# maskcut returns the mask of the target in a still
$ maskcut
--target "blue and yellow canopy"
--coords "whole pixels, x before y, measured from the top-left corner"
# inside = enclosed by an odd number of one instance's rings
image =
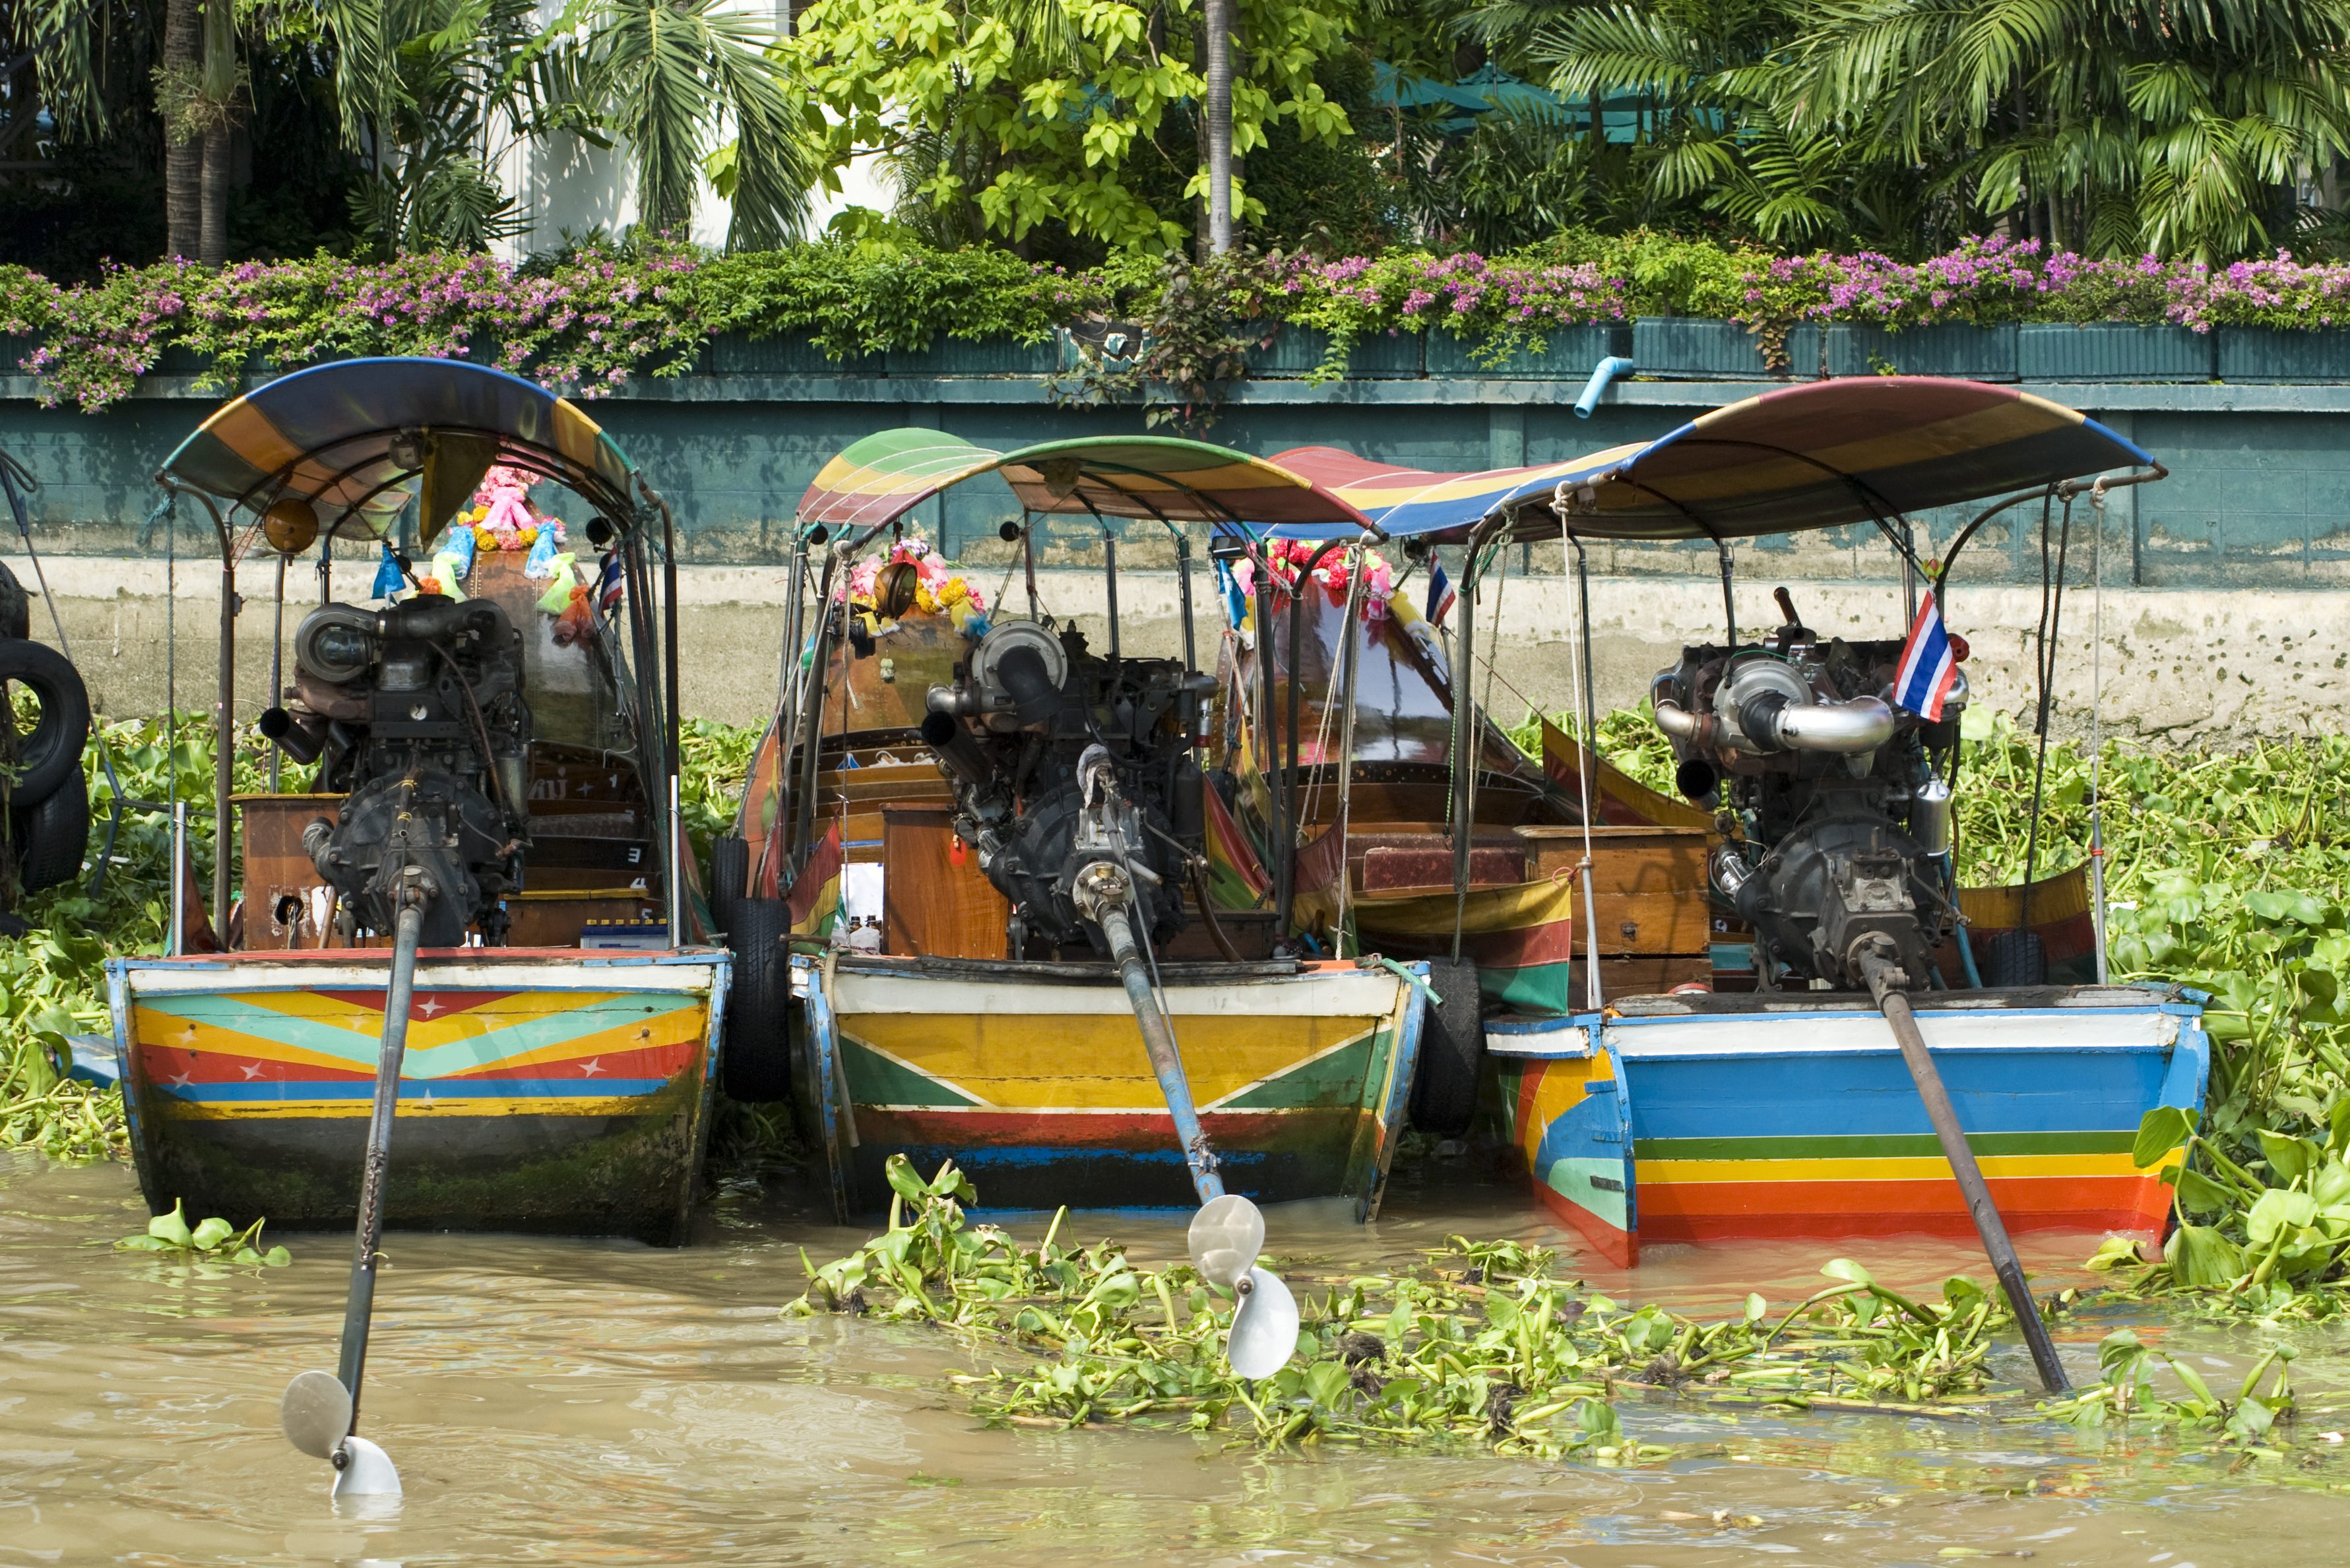
[[[1716,410],[1653,441],[1618,446],[1561,462],[1465,474],[1438,473],[1376,463],[1335,448],[1304,448],[1276,454],[1275,462],[1320,483],[1394,535],[1457,542],[1489,516],[1508,515],[1514,538],[1556,537],[1563,526],[1580,537],[1658,541],[1750,537],[1863,523],[2155,462],[2145,451],[2076,411],[2012,388],[1938,378],[1854,378],[1788,387]],[[1344,538],[1343,528],[1289,524],[1274,531],[1290,538]],[[1563,522],[1554,504],[1564,485],[1570,514]]]
[[[1208,443],[1170,437],[1104,436],[1050,441],[1005,452],[983,448],[945,431],[900,428],[863,438],[832,458],[806,493],[797,510],[801,522],[861,529],[885,524],[944,489],[989,472],[1000,474],[1029,512],[1183,522],[1287,524],[1330,528],[1336,536],[1353,537],[1365,526],[1363,513],[1311,479],[1274,462]]]
[[[429,541],[494,463],[521,467],[569,487],[623,527],[633,515],[633,467],[601,428],[574,403],[513,374],[459,360],[384,358],[335,362],[284,376],[223,407],[185,440],[163,464],[162,480],[258,512],[286,496],[307,500],[317,508],[320,530],[344,536],[382,537],[414,484],[421,487],[423,540]]]

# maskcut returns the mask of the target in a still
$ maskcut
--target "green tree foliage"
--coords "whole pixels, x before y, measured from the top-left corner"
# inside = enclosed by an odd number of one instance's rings
[[[1523,213],[1538,223],[1566,214],[1600,225],[1703,226],[1785,247],[1858,244],[1916,256],[1992,228],[2087,254],[2227,259],[2324,236],[2334,225],[2332,172],[2350,148],[2350,0],[2223,0],[2185,8],[2148,0],[1487,0],[1459,25],[1573,104],[1626,106],[1638,119],[1628,148],[1615,157],[1571,126],[1485,126],[1453,157],[1455,221],[1470,230]]]
[[[910,196],[951,216],[951,223],[1026,245],[1040,228],[1109,247],[1161,253],[1184,243],[1193,228],[1188,213],[1146,198],[1137,161],[1172,159],[1182,172],[1180,201],[1204,196],[1203,160],[1190,147],[1179,158],[1159,135],[1172,112],[1201,97],[1197,0],[819,0],[803,14],[795,45],[805,53],[806,81],[837,118],[831,146],[836,166],[858,151],[878,151],[898,169]],[[1268,127],[1281,121],[1307,141],[1349,132],[1346,110],[1323,89],[1316,66],[1347,47],[1348,0],[1243,0],[1235,6],[1233,150],[1241,159],[1265,145]],[[1264,204],[1236,181],[1240,216],[1262,217]]]

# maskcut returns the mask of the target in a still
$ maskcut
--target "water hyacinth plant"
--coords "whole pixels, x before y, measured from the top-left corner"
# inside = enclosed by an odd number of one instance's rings
[[[183,1215],[182,1203],[176,1201],[171,1213],[151,1218],[143,1232],[117,1241],[116,1251],[171,1253],[186,1259],[257,1266],[282,1267],[293,1262],[290,1251],[282,1245],[273,1245],[265,1252],[256,1245],[266,1220],[257,1220],[241,1231],[216,1215],[191,1227]]]
[[[1966,1278],[1949,1281],[1939,1301],[1918,1301],[1886,1287],[1848,1259],[1828,1263],[1829,1286],[1780,1312],[1751,1294],[1738,1316],[1711,1323],[1653,1306],[1632,1307],[1553,1274],[1554,1253],[1511,1241],[1475,1243],[1456,1236],[1422,1268],[1394,1275],[1336,1280],[1303,1292],[1296,1355],[1273,1377],[1238,1379],[1222,1356],[1232,1303],[1184,1264],[1149,1268],[1115,1243],[1063,1245],[1064,1209],[1035,1248],[964,1215],[978,1194],[950,1161],[927,1181],[896,1155],[886,1167],[892,1195],[889,1229],[849,1256],[809,1270],[809,1289],[782,1310],[787,1318],[836,1311],[939,1327],[1015,1363],[957,1376],[978,1414],[991,1420],[1066,1427],[1105,1419],[1243,1435],[1256,1442],[1454,1443],[1546,1459],[1575,1455],[1617,1465],[1663,1458],[1668,1450],[1627,1436],[1614,1406],[1627,1396],[1733,1406],[1958,1414],[1991,1382],[1985,1358],[1992,1335],[2012,1322],[2002,1299]]]

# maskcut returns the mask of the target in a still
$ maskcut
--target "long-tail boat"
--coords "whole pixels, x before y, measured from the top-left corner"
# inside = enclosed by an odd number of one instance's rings
[[[708,1136],[730,955],[698,941],[691,857],[680,854],[674,546],[668,506],[580,407],[512,375],[456,361],[367,358],[288,374],[224,405],[173,451],[157,475],[174,506],[200,513],[218,547],[221,591],[214,872],[208,910],[182,839],[166,953],[109,962],[116,1045],[135,1163],[151,1207],[300,1229],[352,1224],[380,1062],[396,1079],[387,1211],[392,1225],[682,1238]],[[235,624],[255,558],[276,561],[278,646],[258,724],[276,749],[268,791],[236,794]],[[602,562],[586,570],[527,496],[562,491],[594,514],[573,524]],[[299,616],[282,677],[287,563],[316,559],[319,603]],[[380,574],[371,603],[337,602],[329,568],[338,545]],[[503,485],[496,516],[474,502]]]
[[[926,1168],[951,1157],[991,1206],[1164,1206],[1208,1196],[1204,1175],[1258,1200],[1340,1197],[1361,1217],[1376,1212],[1422,1050],[1425,970],[1279,945],[1267,913],[1224,909],[1210,884],[1236,862],[1232,774],[1207,741],[1220,681],[1192,647],[1191,526],[1300,520],[1362,526],[1358,513],[1305,479],[1234,451],[1173,438],[1093,438],[996,452],[933,431],[895,431],[859,441],[828,462],[801,503],[784,642],[790,652],[776,719],[754,758],[737,831],[714,851],[712,903],[740,957],[730,1090],[792,1100],[824,1154],[836,1203],[844,1215],[886,1203],[888,1159],[902,1154]],[[1175,540],[1185,631],[1180,656],[1139,659],[1121,647],[1117,532],[1097,531],[1109,615],[1101,650],[1043,601],[1034,567],[1044,522],[1069,518],[1164,523]],[[992,476],[1007,483],[1022,512],[1003,527],[1025,603],[1000,603],[906,526],[911,509],[950,487]]]
[[[1511,548],[1555,542],[1578,601],[1579,732],[1594,734],[1586,541],[1711,544],[1720,560],[1727,633],[1658,675],[1652,709],[1676,755],[1678,801],[1623,778],[1588,746],[1544,725],[1545,771],[1577,800],[1575,828],[1514,826],[1515,853],[1499,853],[1459,747],[1444,833],[1452,885],[1399,898],[1411,939],[1474,957],[1481,902],[1523,931],[1581,924],[1553,945],[1575,955],[1563,989],[1486,987],[1494,1111],[1545,1205],[1617,1262],[1636,1261],[1640,1241],[1966,1230],[1993,1205],[2007,1227],[2161,1234],[2183,1147],[2133,1150],[2143,1118],[2158,1106],[2200,1108],[2210,1064],[2198,997],[2181,989],[2106,983],[2095,844],[2085,868],[2002,889],[1959,888],[1952,857],[1966,648],[1947,628],[1951,567],[1977,530],[2011,505],[2061,509],[2068,539],[2074,504],[2164,473],[2147,454],[2081,414],[2011,388],[1892,377],[1789,388],[1713,411],[1660,438],[1548,465],[1461,475],[1409,471],[1324,447],[1274,459],[1357,504],[1395,552],[1456,546],[1462,566],[1450,708],[1459,734],[1478,724],[1477,591]],[[1897,636],[1866,640],[1812,632],[1781,588],[1779,625],[1741,637],[1731,563],[1737,541],[1852,524],[1881,535],[1899,563]],[[1386,826],[1341,804],[1334,828],[1296,853],[1323,867],[1367,941],[1394,942],[1367,854]],[[1626,983],[1616,946],[1659,932],[1704,964]],[[1938,553],[1920,550],[1914,514],[1990,500]],[[1359,529],[1288,524],[1274,537],[1353,550]]]

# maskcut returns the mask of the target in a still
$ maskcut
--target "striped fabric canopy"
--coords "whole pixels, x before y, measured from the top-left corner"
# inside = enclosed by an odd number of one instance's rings
[[[259,510],[287,495],[309,500],[318,511],[320,527],[342,536],[382,537],[406,500],[411,481],[423,489],[427,540],[494,462],[514,463],[565,484],[624,525],[633,514],[629,493],[635,470],[608,435],[574,403],[507,372],[454,359],[389,358],[339,361],[282,376],[218,410],[163,464],[162,478],[231,504]],[[406,467],[393,459],[390,447],[405,431],[421,437],[421,465]]]
[[[2013,388],[1933,378],[1856,378],[1792,386],[1716,410],[1654,441],[1617,447],[1559,463],[1467,474],[1435,473],[1376,463],[1328,447],[1277,453],[1275,462],[1321,482],[1397,536],[1427,535],[1455,543],[1488,516],[1509,514],[1514,538],[1556,537],[1562,526],[1552,500],[1565,483],[1574,510],[1565,526],[1579,537],[1647,541],[1745,537],[1845,525],[1986,497],[2114,469],[2154,464],[2149,454],[2085,415]],[[1288,524],[1274,531],[1290,538],[1342,538],[1344,530]]]
[[[826,465],[800,501],[800,521],[845,527],[872,527],[887,524],[941,491],[984,473],[999,473],[1030,512],[1184,522],[1290,524],[1330,529],[1335,536],[1352,537],[1366,521],[1357,508],[1298,472],[1229,449],[1177,438],[1140,436],[1090,437],[1039,443],[1005,453],[936,430],[899,429],[867,437],[841,452]]]

